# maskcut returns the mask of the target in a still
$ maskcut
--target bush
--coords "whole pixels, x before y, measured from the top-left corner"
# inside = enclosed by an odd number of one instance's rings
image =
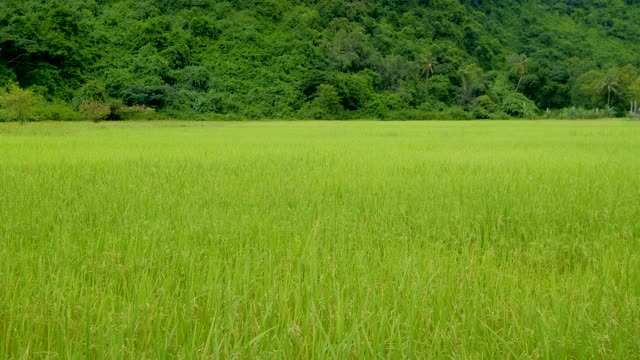
[[[371,99],[367,104],[366,109],[368,113],[377,118],[384,119],[394,119],[393,113],[396,113],[405,108],[406,105],[398,95],[391,93],[384,93],[382,94],[374,94]]]
[[[481,95],[473,100],[470,105],[470,110],[474,117],[478,119],[486,119],[491,118],[491,116],[499,110],[498,106],[489,96],[485,95]]]
[[[7,119],[20,121],[22,123],[30,119],[33,105],[38,101],[39,97],[31,90],[21,89],[16,83],[10,83],[6,89],[0,89],[0,105],[5,109],[6,113],[5,115]]]
[[[199,113],[211,113],[224,114],[237,112],[240,109],[239,102],[236,95],[225,92],[212,91],[197,97],[192,103],[193,110]]]
[[[8,122],[15,121],[15,120],[7,110],[3,109],[0,108],[0,122]]]
[[[547,119],[561,119],[566,120],[589,119],[599,119],[612,117],[610,113],[603,109],[586,109],[581,107],[577,107],[573,107],[565,108],[558,110],[549,110],[545,111],[543,117]]]
[[[520,93],[510,93],[503,97],[500,110],[507,114],[511,116],[523,118],[530,118],[535,117],[538,112],[538,109],[535,103],[522,94]]]
[[[33,118],[38,121],[73,121],[80,120],[80,115],[75,111],[68,105],[62,102],[54,102],[52,103],[45,102],[37,104],[33,108]]]
[[[440,109],[428,110],[424,110],[423,108],[415,109],[403,109],[390,111],[386,113],[384,119],[393,120],[470,120],[474,119],[474,115],[459,107],[451,107],[444,110]]]
[[[122,106],[114,109],[112,105],[112,115],[118,119],[125,120],[135,120],[150,119],[155,113],[155,109],[141,105],[134,106]]]
[[[124,91],[122,98],[127,105],[141,105],[159,107],[163,107],[170,103],[170,99],[172,94],[172,90],[167,84],[150,86],[144,85],[134,84]]]
[[[79,110],[81,115],[86,119],[96,122],[100,121],[105,120],[110,116],[112,112],[109,104],[93,101],[86,101],[81,104]]]
[[[80,114],[86,119],[94,121],[111,120],[136,120],[149,119],[153,117],[155,113],[155,109],[143,105],[125,106],[119,101],[103,102],[87,101],[80,104]]]
[[[340,98],[340,103],[345,110],[355,110],[363,108],[371,98],[374,92],[373,82],[377,74],[370,70],[365,70],[355,74],[348,74],[336,72],[331,74],[328,80],[329,84],[335,88]]]
[[[342,110],[341,99],[337,91],[333,85],[321,84],[316,92],[316,97],[309,103],[304,104],[299,114],[302,118],[323,119],[334,117]]]

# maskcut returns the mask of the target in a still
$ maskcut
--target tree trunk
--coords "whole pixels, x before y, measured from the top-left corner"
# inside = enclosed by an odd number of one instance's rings
[[[429,95],[429,74],[427,71],[426,80],[426,96],[428,99]]]
[[[516,87],[516,92],[518,92],[519,88],[520,85],[523,78],[523,75],[520,75],[520,77]]]

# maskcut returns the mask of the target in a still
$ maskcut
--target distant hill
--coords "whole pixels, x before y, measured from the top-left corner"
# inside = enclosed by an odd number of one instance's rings
[[[120,101],[127,105],[144,105],[177,117],[201,114],[235,118],[464,118],[523,117],[563,108],[599,108],[613,115],[625,115],[629,101],[640,98],[640,0],[492,0],[353,0],[238,0],[232,1],[174,0],[5,0],[0,3],[0,84],[14,81],[51,99],[63,100],[76,107],[84,101]]]

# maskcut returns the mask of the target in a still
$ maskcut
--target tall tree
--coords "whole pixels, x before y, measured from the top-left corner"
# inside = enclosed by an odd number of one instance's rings
[[[489,82],[489,78],[483,71],[483,69],[476,64],[469,64],[459,69],[458,74],[461,84],[459,92],[459,97],[460,103],[466,107],[474,98],[485,91]]]
[[[437,62],[431,57],[429,57],[425,59],[424,58],[423,63],[421,69],[422,75],[423,73],[425,77],[426,87],[426,92],[427,98],[429,95],[429,83],[430,77],[434,72],[434,68],[437,64]]]
[[[597,83],[597,87],[596,89],[599,94],[603,94],[606,90],[607,96],[607,109],[611,108],[611,97],[612,93],[616,94],[620,91],[621,87],[619,80],[619,76],[614,69],[607,72],[605,76]]]
[[[518,93],[523,78],[528,72],[528,59],[526,55],[522,54],[514,54],[507,59],[507,62],[518,75],[519,79],[515,89]]]

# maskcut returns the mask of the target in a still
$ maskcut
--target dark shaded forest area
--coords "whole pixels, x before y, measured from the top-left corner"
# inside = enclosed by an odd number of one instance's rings
[[[628,116],[630,101],[640,99],[640,1],[636,0],[492,0],[240,0],[220,1],[198,0],[77,0],[55,1],[33,0],[5,0],[0,3],[0,84],[9,87],[1,93],[6,97],[17,91],[27,91],[37,99],[29,116],[40,120],[73,118],[114,119],[152,117],[247,119],[270,118],[307,118],[454,119],[528,117],[573,118]],[[16,116],[5,110],[0,110],[0,121]]]

